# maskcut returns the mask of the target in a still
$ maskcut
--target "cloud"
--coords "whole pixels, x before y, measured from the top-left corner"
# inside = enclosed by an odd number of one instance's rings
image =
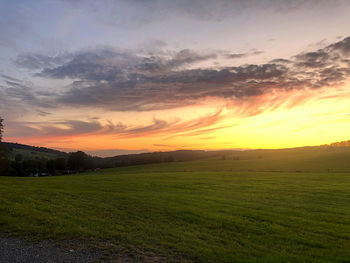
[[[75,53],[64,53],[60,55],[50,56],[40,54],[26,53],[22,53],[16,58],[14,62],[17,66],[33,70],[42,70],[36,76],[49,78],[62,79],[66,78],[87,80],[96,81],[110,81],[123,78],[128,79],[130,73],[141,75],[143,73],[156,73],[173,70],[177,70],[195,63],[211,59],[215,59],[217,55],[214,53],[205,53],[201,54],[189,49],[184,49],[177,52],[168,52],[164,53],[157,49],[159,55],[153,55],[149,52],[140,50],[129,51],[125,50],[120,50],[104,47],[106,48],[95,49],[82,51]]]
[[[198,130],[199,131],[203,128],[215,125],[225,117],[221,115],[222,109],[212,114],[209,114],[198,119],[194,119],[187,121],[182,121],[179,119],[170,122],[164,120],[154,119],[152,123],[148,125],[142,126],[133,127],[129,127],[120,123],[116,125],[110,124],[109,127],[109,131],[119,137],[126,138],[132,138],[145,136],[156,135],[166,135],[170,134],[174,135],[185,132],[190,131]]]
[[[39,110],[37,110],[38,115],[40,116],[44,116],[44,117],[52,114],[52,113]]]
[[[214,97],[229,98],[259,95],[265,92],[264,90],[272,86],[280,87],[277,79],[282,77],[287,69],[283,66],[268,64],[263,65],[251,65],[220,70],[206,69],[198,69],[179,71],[171,71],[155,75],[149,74],[129,74],[127,78],[111,80],[102,83],[98,81],[83,81],[75,82],[70,90],[56,100],[61,104],[81,106],[96,106],[121,111],[144,111],[148,110],[172,108],[194,104],[200,99],[207,97]]]
[[[203,67],[196,63],[210,61],[222,55],[221,53],[203,53],[185,49],[178,52],[162,52],[158,55],[129,50],[125,51],[106,48],[81,51],[70,55],[70,59],[57,57],[54,61],[66,61],[58,66],[52,66],[50,60],[41,56],[35,56],[33,69],[36,75],[43,78],[64,79],[71,79],[71,84],[65,89],[56,94],[45,94],[50,98],[51,102],[36,99],[40,94],[29,93],[24,87],[20,90],[20,83],[5,79],[5,83],[12,87],[6,91],[19,98],[22,96],[23,101],[32,101],[43,107],[49,105],[79,107],[96,107],[108,110],[121,111],[144,111],[166,109],[198,104],[207,99],[222,99],[235,103],[241,101],[254,101],[259,97],[275,93],[282,93],[301,90],[311,90],[336,87],[343,84],[350,75],[350,36],[338,42],[312,52],[301,53],[289,59],[277,58],[268,63],[259,65],[251,64],[232,67],[214,68],[209,66]],[[43,68],[40,72],[35,71],[38,65],[46,64],[51,65]],[[163,122],[154,122],[155,127],[162,126]],[[253,108],[252,112],[260,112]]]
[[[249,55],[246,53],[234,53],[230,54],[227,54],[226,57],[232,59],[237,59],[246,57]]]
[[[244,58],[250,56],[259,55],[264,53],[263,51],[255,50],[251,50],[250,52],[244,53],[230,53],[223,55],[227,58],[232,59],[237,59]]]
[[[127,125],[120,122],[118,123],[114,123],[110,121],[104,124],[96,120],[82,121],[74,120],[43,122],[8,122],[8,133],[11,134],[11,138],[23,138],[27,137],[48,138],[56,138],[56,139],[89,135],[111,135],[117,138],[134,138],[146,136],[166,136],[170,134],[174,135],[190,131],[197,131],[199,134],[203,130],[206,134],[209,130],[205,127],[209,127],[215,125],[224,118],[221,110],[214,113],[203,116],[199,118],[186,121],[181,121],[181,119],[177,119],[170,121],[154,119],[152,123],[144,125]]]
[[[50,56],[41,54],[29,53],[20,53],[14,61],[15,65],[23,68],[32,69],[36,69],[41,70],[45,68],[49,68],[57,66],[63,63],[69,59],[70,55],[69,53],[60,54],[55,56]]]
[[[18,79],[8,75],[0,73],[0,77],[5,80],[15,82],[20,82],[22,81]]]
[[[70,120],[65,121],[53,122],[43,122],[45,123],[37,122],[14,122],[8,121],[8,131],[11,137],[65,137],[89,134],[99,132],[103,127],[99,122],[95,121],[86,121]]]
[[[163,0],[131,1],[127,0],[103,1],[85,1],[63,0],[62,1],[70,4],[70,7],[90,10],[90,13],[96,16],[105,23],[122,26],[141,26],[151,23],[158,23],[164,20],[174,17],[188,18],[203,21],[218,22],[232,18],[247,11],[260,12],[280,13],[295,12],[301,9],[322,8],[328,8],[340,5],[347,5],[347,0],[322,1],[316,0],[245,0],[218,0],[214,1],[208,0],[193,0],[189,1],[183,0]]]
[[[343,40],[333,44],[329,46],[328,45],[328,49],[333,51],[337,51],[343,54],[344,55],[349,55],[350,53],[350,37],[348,37],[344,39]]]
[[[30,84],[18,79],[4,74],[0,74],[0,109],[9,109],[15,107],[23,109],[25,107],[29,105],[33,107],[53,108],[52,104],[45,102],[45,100],[41,98],[40,92],[36,92]]]

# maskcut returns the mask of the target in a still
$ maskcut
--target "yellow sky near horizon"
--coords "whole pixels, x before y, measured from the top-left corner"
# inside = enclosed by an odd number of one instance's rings
[[[74,151],[80,149],[91,152],[103,150],[124,149],[132,150],[165,151],[180,149],[200,149],[207,150],[241,148],[245,149],[268,148],[282,148],[304,146],[320,145],[349,139],[348,131],[350,130],[350,106],[348,102],[350,98],[350,85],[320,90],[303,90],[287,92],[276,92],[247,101],[239,101],[211,100],[210,98],[198,105],[169,110],[136,113],[131,112],[120,114],[111,112],[107,112],[99,118],[94,118],[92,113],[86,112],[86,123],[100,124],[100,128],[88,133],[69,133],[70,128],[66,124],[50,123],[51,126],[56,126],[59,130],[49,130],[50,134],[39,136],[41,137],[30,136],[23,138],[17,138],[5,137],[5,140],[28,144],[48,147]],[[41,129],[45,118],[41,118],[40,122],[32,121],[31,126]]]

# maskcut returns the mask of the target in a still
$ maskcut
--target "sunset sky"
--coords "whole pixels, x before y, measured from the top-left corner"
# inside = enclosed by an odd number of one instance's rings
[[[0,4],[0,116],[4,118],[5,132],[4,141],[8,141],[69,151],[82,150],[94,155],[109,156],[125,153],[187,149],[278,148],[325,144],[350,139],[350,1],[322,0],[212,0],[98,0],[2,0]]]

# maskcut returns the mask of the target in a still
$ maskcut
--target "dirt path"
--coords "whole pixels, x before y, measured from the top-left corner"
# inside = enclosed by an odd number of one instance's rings
[[[67,241],[56,243],[45,240],[38,242],[31,242],[21,238],[10,237],[6,236],[0,236],[0,263],[81,263],[97,262],[126,263],[134,263],[138,262],[151,263],[170,262],[167,258],[151,254],[141,253],[137,253],[137,255],[132,255],[117,247],[107,243],[105,244],[106,250],[104,250],[93,248],[89,244],[82,241]],[[178,260],[169,260],[172,262],[185,262],[180,259]]]
[[[41,241],[37,243],[32,243],[27,241],[23,239],[14,238],[10,237],[0,237],[0,263],[16,262],[17,263],[39,263],[43,262],[47,263],[52,262],[65,263],[74,262],[101,262],[100,259],[103,255],[103,253],[97,249],[85,248],[78,249],[68,248],[64,248],[56,245],[48,241]]]

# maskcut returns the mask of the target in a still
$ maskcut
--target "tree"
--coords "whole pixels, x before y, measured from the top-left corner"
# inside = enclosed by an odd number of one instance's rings
[[[62,171],[66,170],[66,159],[61,157],[62,158],[58,158],[54,160],[54,166],[56,170]]]
[[[23,161],[23,159],[24,159],[22,154],[16,154],[15,159],[16,163],[17,161],[18,163]]]
[[[46,168],[49,173],[54,173],[55,169],[55,161],[53,160],[48,160],[46,163]]]
[[[77,151],[70,154],[68,158],[68,167],[73,170],[82,170],[85,168],[87,160],[88,160],[88,155],[81,151]]]
[[[3,126],[3,120],[0,115],[0,144],[2,140]]]
[[[164,158],[164,162],[174,162],[174,157],[171,155],[168,156]]]
[[[0,116],[0,175],[6,175],[10,168],[10,163],[8,159],[8,150],[4,144],[2,144],[3,125],[3,120]]]

